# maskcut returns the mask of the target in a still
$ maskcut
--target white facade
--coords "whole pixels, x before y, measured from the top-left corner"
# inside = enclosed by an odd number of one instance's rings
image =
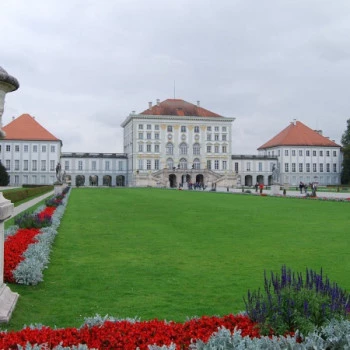
[[[60,160],[61,148],[61,141],[33,141],[9,140],[5,139],[0,141],[0,158],[1,162],[5,167],[10,177],[10,186],[20,186],[24,184],[52,185],[56,180],[56,174],[55,170],[57,164]]]
[[[259,150],[259,155],[268,156],[273,156],[277,157],[279,170],[280,170],[280,184],[288,184],[292,186],[297,186],[300,182],[309,183],[315,182],[322,186],[331,185],[336,185],[340,184],[340,178],[342,163],[342,155],[340,146],[338,147],[310,146],[279,146],[281,147],[276,147]]]
[[[123,124],[124,130],[124,152],[128,154],[128,166],[130,185],[134,182],[135,174],[154,172],[164,169],[180,169],[184,171],[192,169],[198,170],[203,169],[211,170],[216,173],[221,174],[232,171],[230,159],[231,155],[232,135],[232,123],[235,118],[213,117],[182,117],[162,115],[161,116],[137,114],[130,114]]]

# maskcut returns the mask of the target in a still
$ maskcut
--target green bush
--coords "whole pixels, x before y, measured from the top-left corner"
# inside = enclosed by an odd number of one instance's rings
[[[3,196],[7,199],[9,200],[13,203],[19,202],[26,199],[37,196],[38,195],[46,193],[53,190],[53,186],[51,185],[49,186],[44,186],[29,188],[24,188],[20,190],[14,191],[3,192]]]

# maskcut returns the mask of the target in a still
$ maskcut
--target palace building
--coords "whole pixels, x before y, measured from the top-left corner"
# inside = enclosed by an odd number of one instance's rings
[[[341,146],[323,136],[321,132],[313,130],[296,120],[266,143],[259,147],[257,155],[241,155],[232,153],[232,128],[235,118],[223,116],[202,107],[199,101],[195,104],[179,99],[168,99],[164,101],[149,102],[147,109],[140,113],[133,112],[120,124],[124,131],[123,145],[125,153],[102,153],[62,152],[62,142],[42,126],[28,113],[14,119],[2,129],[6,132],[5,138],[0,141],[0,160],[10,174],[10,185],[15,186],[26,184],[53,184],[56,180],[56,167],[59,162],[67,182],[73,186],[112,186],[177,188],[195,184],[207,188],[245,186],[254,186],[257,182],[266,185],[272,184],[272,169],[278,169],[278,183],[285,186],[294,186],[301,182],[316,182],[321,185],[335,185],[340,183],[342,159]]]

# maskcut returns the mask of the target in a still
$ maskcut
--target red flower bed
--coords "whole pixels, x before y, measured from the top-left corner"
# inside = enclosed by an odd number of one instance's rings
[[[22,260],[24,260],[23,254],[27,249],[29,244],[35,243],[35,236],[39,233],[39,229],[19,229],[16,234],[7,238],[4,244],[4,281],[6,282],[15,283],[12,272]]]
[[[175,343],[178,349],[188,349],[192,340],[200,339],[206,343],[212,334],[217,331],[219,327],[223,326],[233,332],[234,329],[241,329],[241,336],[259,337],[259,330],[256,324],[251,321],[247,316],[237,315],[238,316],[230,315],[222,317],[203,317],[199,319],[195,319],[182,323],[171,322],[167,323],[163,321],[155,320],[141,322],[131,323],[127,321],[115,322],[106,321],[102,326],[96,326],[89,328],[86,326],[80,329],[73,328],[59,329],[52,329],[48,327],[44,327],[40,330],[27,328],[17,332],[0,333],[0,349],[17,349],[17,344],[24,347],[28,342],[33,345],[36,344],[45,344],[45,349],[51,349],[60,344],[66,347],[81,344],[86,344],[88,348],[105,349],[113,349],[134,350],[138,347],[141,350],[147,350],[149,345],[156,345],[160,346]]]
[[[56,209],[56,207],[47,207],[39,213],[38,216],[41,219],[43,219],[48,216],[51,218],[53,214]]]

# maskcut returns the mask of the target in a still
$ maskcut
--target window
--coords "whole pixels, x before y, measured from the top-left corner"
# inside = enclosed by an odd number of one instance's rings
[[[322,156],[323,156],[323,151],[321,151],[323,150],[319,151],[319,155]]]
[[[19,160],[15,160],[15,169],[13,170],[19,170]]]
[[[235,167],[235,172],[238,173],[239,171],[239,163],[237,162],[235,162],[234,169]]]
[[[207,129],[207,131],[211,131],[212,130],[211,126],[208,126]]]
[[[336,157],[337,156],[337,152],[335,151],[333,151],[333,157]]]
[[[143,160],[141,159],[139,159],[139,169],[142,170],[143,170]]]
[[[216,146],[214,147],[215,153],[219,153],[219,146]]]
[[[180,147],[180,154],[182,155],[186,155],[187,153],[187,144],[185,143],[181,143],[179,147]]]
[[[323,164],[321,164],[323,163],[319,164],[319,171],[322,172],[323,172]]]
[[[330,170],[330,165],[328,162],[326,165],[326,172],[328,172],[329,174]]]
[[[119,171],[123,171],[123,161],[118,161],[118,169]]]
[[[151,152],[151,144],[147,144],[146,146],[146,150],[148,153]]]
[[[211,141],[211,134],[207,134],[207,141]]]
[[[159,133],[155,133],[154,135],[156,140],[159,140],[160,136]]]
[[[64,170],[69,170],[69,161],[65,161]]]
[[[78,161],[78,170],[83,170],[83,161]]]
[[[306,150],[306,156],[310,156],[310,151],[308,150]]]
[[[50,160],[50,171],[54,171],[55,169],[55,161],[54,160]]]
[[[292,154],[290,155],[295,156],[296,155],[296,151],[294,150],[292,150]]]
[[[42,153],[46,153],[46,145],[42,145],[41,150]]]
[[[222,132],[226,132],[227,130],[228,129],[224,126],[223,128],[222,126]]]
[[[139,152],[143,152],[143,144],[139,144],[138,149]]]
[[[10,152],[11,148],[11,146],[10,145],[6,145],[6,152]]]
[[[24,171],[28,171],[29,167],[28,169],[28,160],[24,160],[23,163],[23,169]]]
[[[96,161],[92,161],[91,166],[92,170],[94,170],[95,172],[96,168]]]
[[[19,145],[15,145],[15,152],[19,152]]]
[[[160,148],[159,144],[156,144],[154,147],[154,152],[159,153],[160,152]]]
[[[151,124],[147,124],[147,130],[151,130],[152,128]]]
[[[303,172],[303,163],[299,163],[299,172]]]
[[[167,126],[167,131],[170,132],[174,131],[173,130],[173,127],[170,125]]]
[[[222,136],[222,141],[227,141],[227,136],[228,135],[224,134]]]
[[[174,167],[173,159],[172,158],[168,158],[167,161],[167,165],[168,169],[173,169]]]
[[[258,164],[258,171],[263,171],[263,164],[264,163],[260,162]]]
[[[149,132],[147,132],[147,139],[150,140],[151,138],[151,133]]]
[[[337,172],[337,164],[333,164],[333,172]]]
[[[246,164],[246,169],[247,171],[251,171],[251,164],[252,163],[248,162]]]
[[[0,146],[0,153],[1,151],[1,144]]]
[[[289,172],[289,163],[285,163],[285,172]]]
[[[6,170],[10,170],[11,166],[9,165],[11,165],[10,160],[6,160],[5,163]]]
[[[306,172],[310,172],[310,163],[306,163]]]
[[[222,146],[222,153],[227,153],[227,146]]]
[[[38,150],[37,145],[33,145],[33,152],[36,153],[37,153]]]
[[[222,161],[222,169],[225,170],[227,169],[227,161]]]
[[[214,136],[214,140],[217,141],[219,141],[219,134],[215,134]]]
[[[313,150],[313,156],[316,156],[316,152],[317,151]]]
[[[193,168],[198,170],[199,168],[200,170],[200,160],[197,158],[195,158],[193,162]]]
[[[37,171],[37,160],[32,160],[32,171]]]
[[[139,139],[143,139],[143,133],[139,133],[138,136]]]
[[[313,163],[313,172],[317,172],[317,164],[315,163]]]
[[[151,160],[147,160],[146,163],[146,168],[147,170],[151,170]]]
[[[24,145],[24,149],[23,147],[25,153],[28,153],[29,148],[28,145]]]
[[[194,129],[194,133],[199,133],[200,131],[199,130],[199,126],[195,126]]]
[[[181,132],[186,132],[186,126],[181,126]]]
[[[327,150],[326,152],[326,156],[329,157],[330,155],[330,151]]]
[[[214,163],[214,168],[215,170],[219,170],[219,160],[215,160]]]
[[[285,156],[288,156],[288,150],[285,150]]]
[[[211,146],[207,146],[207,153],[211,153]]]
[[[46,160],[41,160],[41,171],[46,171]]]
[[[207,160],[207,169],[209,169],[210,171],[211,167],[211,160]]]
[[[155,130],[159,130],[159,125],[157,123],[154,127]]]
[[[200,145],[198,143],[194,143],[196,144],[193,144],[193,154],[196,155],[200,155]]]
[[[139,130],[143,130],[143,124],[139,124],[138,127]]]
[[[105,161],[105,170],[108,171],[110,170],[110,162],[109,161]]]
[[[37,183],[37,177],[38,176],[34,175],[32,177],[32,183],[35,184]]]
[[[166,154],[171,155],[173,155],[173,145],[172,143],[168,143],[166,146]]]
[[[279,149],[278,151],[278,156],[280,156],[280,152],[281,153]]]
[[[299,156],[303,156],[303,151],[301,150],[299,150]]]
[[[187,160],[185,158],[181,158],[180,161],[180,169],[187,169]]]
[[[154,162],[154,168],[155,170],[159,170],[159,159],[156,159]]]
[[[50,152],[53,153],[55,152],[55,145],[51,145],[50,148]]]
[[[215,126],[214,129],[215,132],[218,132],[219,131],[219,127],[217,126]]]
[[[292,163],[292,172],[296,172],[296,163]]]

